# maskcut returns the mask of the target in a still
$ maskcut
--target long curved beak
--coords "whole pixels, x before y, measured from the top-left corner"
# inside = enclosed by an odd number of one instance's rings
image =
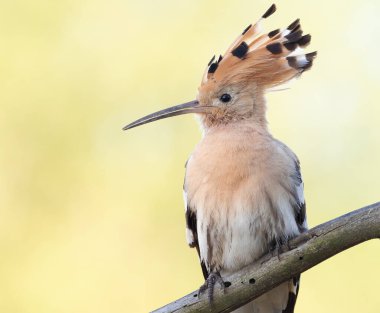
[[[123,127],[123,130],[127,130],[138,126],[158,120],[174,116],[191,113],[199,113],[206,112],[209,107],[200,106],[198,101],[194,100],[183,104],[178,105],[150,114],[135,121]]]

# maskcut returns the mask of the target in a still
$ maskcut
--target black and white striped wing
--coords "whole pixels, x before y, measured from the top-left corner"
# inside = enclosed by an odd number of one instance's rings
[[[304,186],[300,170],[300,164],[297,158],[295,164],[295,174],[293,178],[295,183],[294,195],[295,203],[293,206],[294,208],[294,214],[297,225],[300,232],[304,232],[308,229],[306,217],[306,207],[304,195]],[[286,307],[283,311],[283,313],[293,313],[298,294],[300,282],[300,275],[298,275],[289,281],[289,290],[288,301]]]
[[[186,229],[186,237],[188,244],[191,248],[196,248],[200,262],[204,279],[206,280],[209,274],[205,264],[201,259],[198,239],[197,226],[197,216],[196,209],[190,207],[188,202],[187,199],[187,194],[185,186],[185,182],[183,188],[183,194],[185,206]],[[186,163],[185,167],[186,169],[187,161]]]

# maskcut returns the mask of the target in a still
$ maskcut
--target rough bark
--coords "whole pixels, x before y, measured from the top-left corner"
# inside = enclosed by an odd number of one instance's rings
[[[220,312],[227,313],[247,303],[282,283],[335,255],[347,249],[370,239],[380,238],[380,201],[347,214],[313,228],[290,241],[287,246],[282,249],[286,251],[277,256],[268,255],[228,277],[223,277],[225,283],[231,283],[225,289],[224,293],[216,287],[212,306],[205,295],[198,299],[198,291],[193,292],[151,313]]]

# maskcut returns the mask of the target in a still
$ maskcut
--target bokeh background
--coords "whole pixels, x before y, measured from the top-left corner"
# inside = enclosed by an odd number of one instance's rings
[[[163,305],[199,287],[203,283],[196,252],[185,244],[182,187],[185,161],[200,137],[197,124],[190,115],[162,121],[124,133],[120,130],[126,123],[153,111],[193,99],[204,68],[213,54],[223,53],[234,37],[265,11],[272,2],[245,0],[234,1],[168,0],[153,1],[89,0],[0,0],[0,313],[22,313],[145,312]],[[309,51],[318,50],[319,54],[312,71],[307,73],[288,90],[268,94],[270,127],[274,135],[291,146],[301,160],[307,198],[309,225],[313,226],[360,207],[380,200],[380,105],[379,101],[380,67],[380,4],[379,0],[351,1],[277,1],[278,12],[265,22],[267,31],[287,25],[300,16],[304,30],[314,35]],[[380,253],[378,241],[360,245],[329,260],[305,273],[296,312],[318,313],[323,312],[379,312]]]

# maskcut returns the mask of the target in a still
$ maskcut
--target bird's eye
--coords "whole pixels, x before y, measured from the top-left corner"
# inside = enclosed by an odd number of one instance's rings
[[[226,93],[224,94],[220,97],[220,100],[225,103],[229,102],[231,99],[231,95]]]

